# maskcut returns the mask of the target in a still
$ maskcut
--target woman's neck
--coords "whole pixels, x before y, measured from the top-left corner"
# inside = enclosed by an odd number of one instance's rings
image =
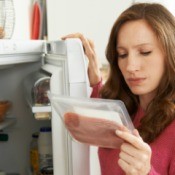
[[[140,105],[143,110],[145,111],[147,108],[147,107],[154,97],[153,95],[142,95],[140,96],[139,97]]]

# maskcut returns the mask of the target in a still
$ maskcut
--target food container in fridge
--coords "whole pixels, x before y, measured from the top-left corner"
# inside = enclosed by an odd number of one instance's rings
[[[23,82],[24,86],[24,92],[27,100],[32,109],[32,113],[33,112],[36,119],[46,119],[52,117],[49,115],[51,115],[49,111],[48,112],[47,107],[50,107],[50,101],[46,92],[50,90],[50,75],[42,71],[38,71],[28,75],[24,80]]]
[[[8,100],[0,100],[0,122],[3,122],[7,113],[8,112],[12,105],[12,103]]]

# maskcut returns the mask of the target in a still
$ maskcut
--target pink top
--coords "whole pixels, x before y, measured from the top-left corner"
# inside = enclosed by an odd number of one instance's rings
[[[167,127],[166,127],[164,131],[157,137],[155,141],[150,144],[150,146],[152,150],[152,158],[151,160],[152,168],[149,174],[150,175],[175,175],[175,121],[174,121]],[[118,164],[119,152],[121,150],[117,149],[99,148],[99,159],[101,167],[101,175],[124,175],[124,173],[121,169]],[[136,114],[135,118],[133,122],[135,127],[136,127],[140,124],[140,120],[143,116],[144,115],[144,111],[140,108],[139,108]],[[98,84],[93,87],[93,91],[91,97],[99,97],[98,94],[99,90],[102,86],[102,82],[99,82]]]

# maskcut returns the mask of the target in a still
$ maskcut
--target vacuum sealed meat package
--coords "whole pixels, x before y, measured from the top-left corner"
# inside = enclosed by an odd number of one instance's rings
[[[52,105],[55,110],[61,118],[70,135],[73,140],[83,143],[95,146],[107,148],[119,148],[124,141],[118,137],[115,133],[116,130],[122,128],[120,127],[124,125],[131,132],[133,131],[134,127],[128,113],[126,108],[123,102],[119,100],[112,100],[92,98],[79,98],[64,96],[60,96],[53,94],[52,95],[49,91],[48,95],[50,99]]]

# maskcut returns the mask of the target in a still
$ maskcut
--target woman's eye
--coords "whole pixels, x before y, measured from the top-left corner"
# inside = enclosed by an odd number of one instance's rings
[[[127,54],[118,54],[118,58],[126,58],[127,56]]]
[[[151,54],[152,51],[148,51],[146,52],[141,52],[142,55],[146,56],[150,54]]]

